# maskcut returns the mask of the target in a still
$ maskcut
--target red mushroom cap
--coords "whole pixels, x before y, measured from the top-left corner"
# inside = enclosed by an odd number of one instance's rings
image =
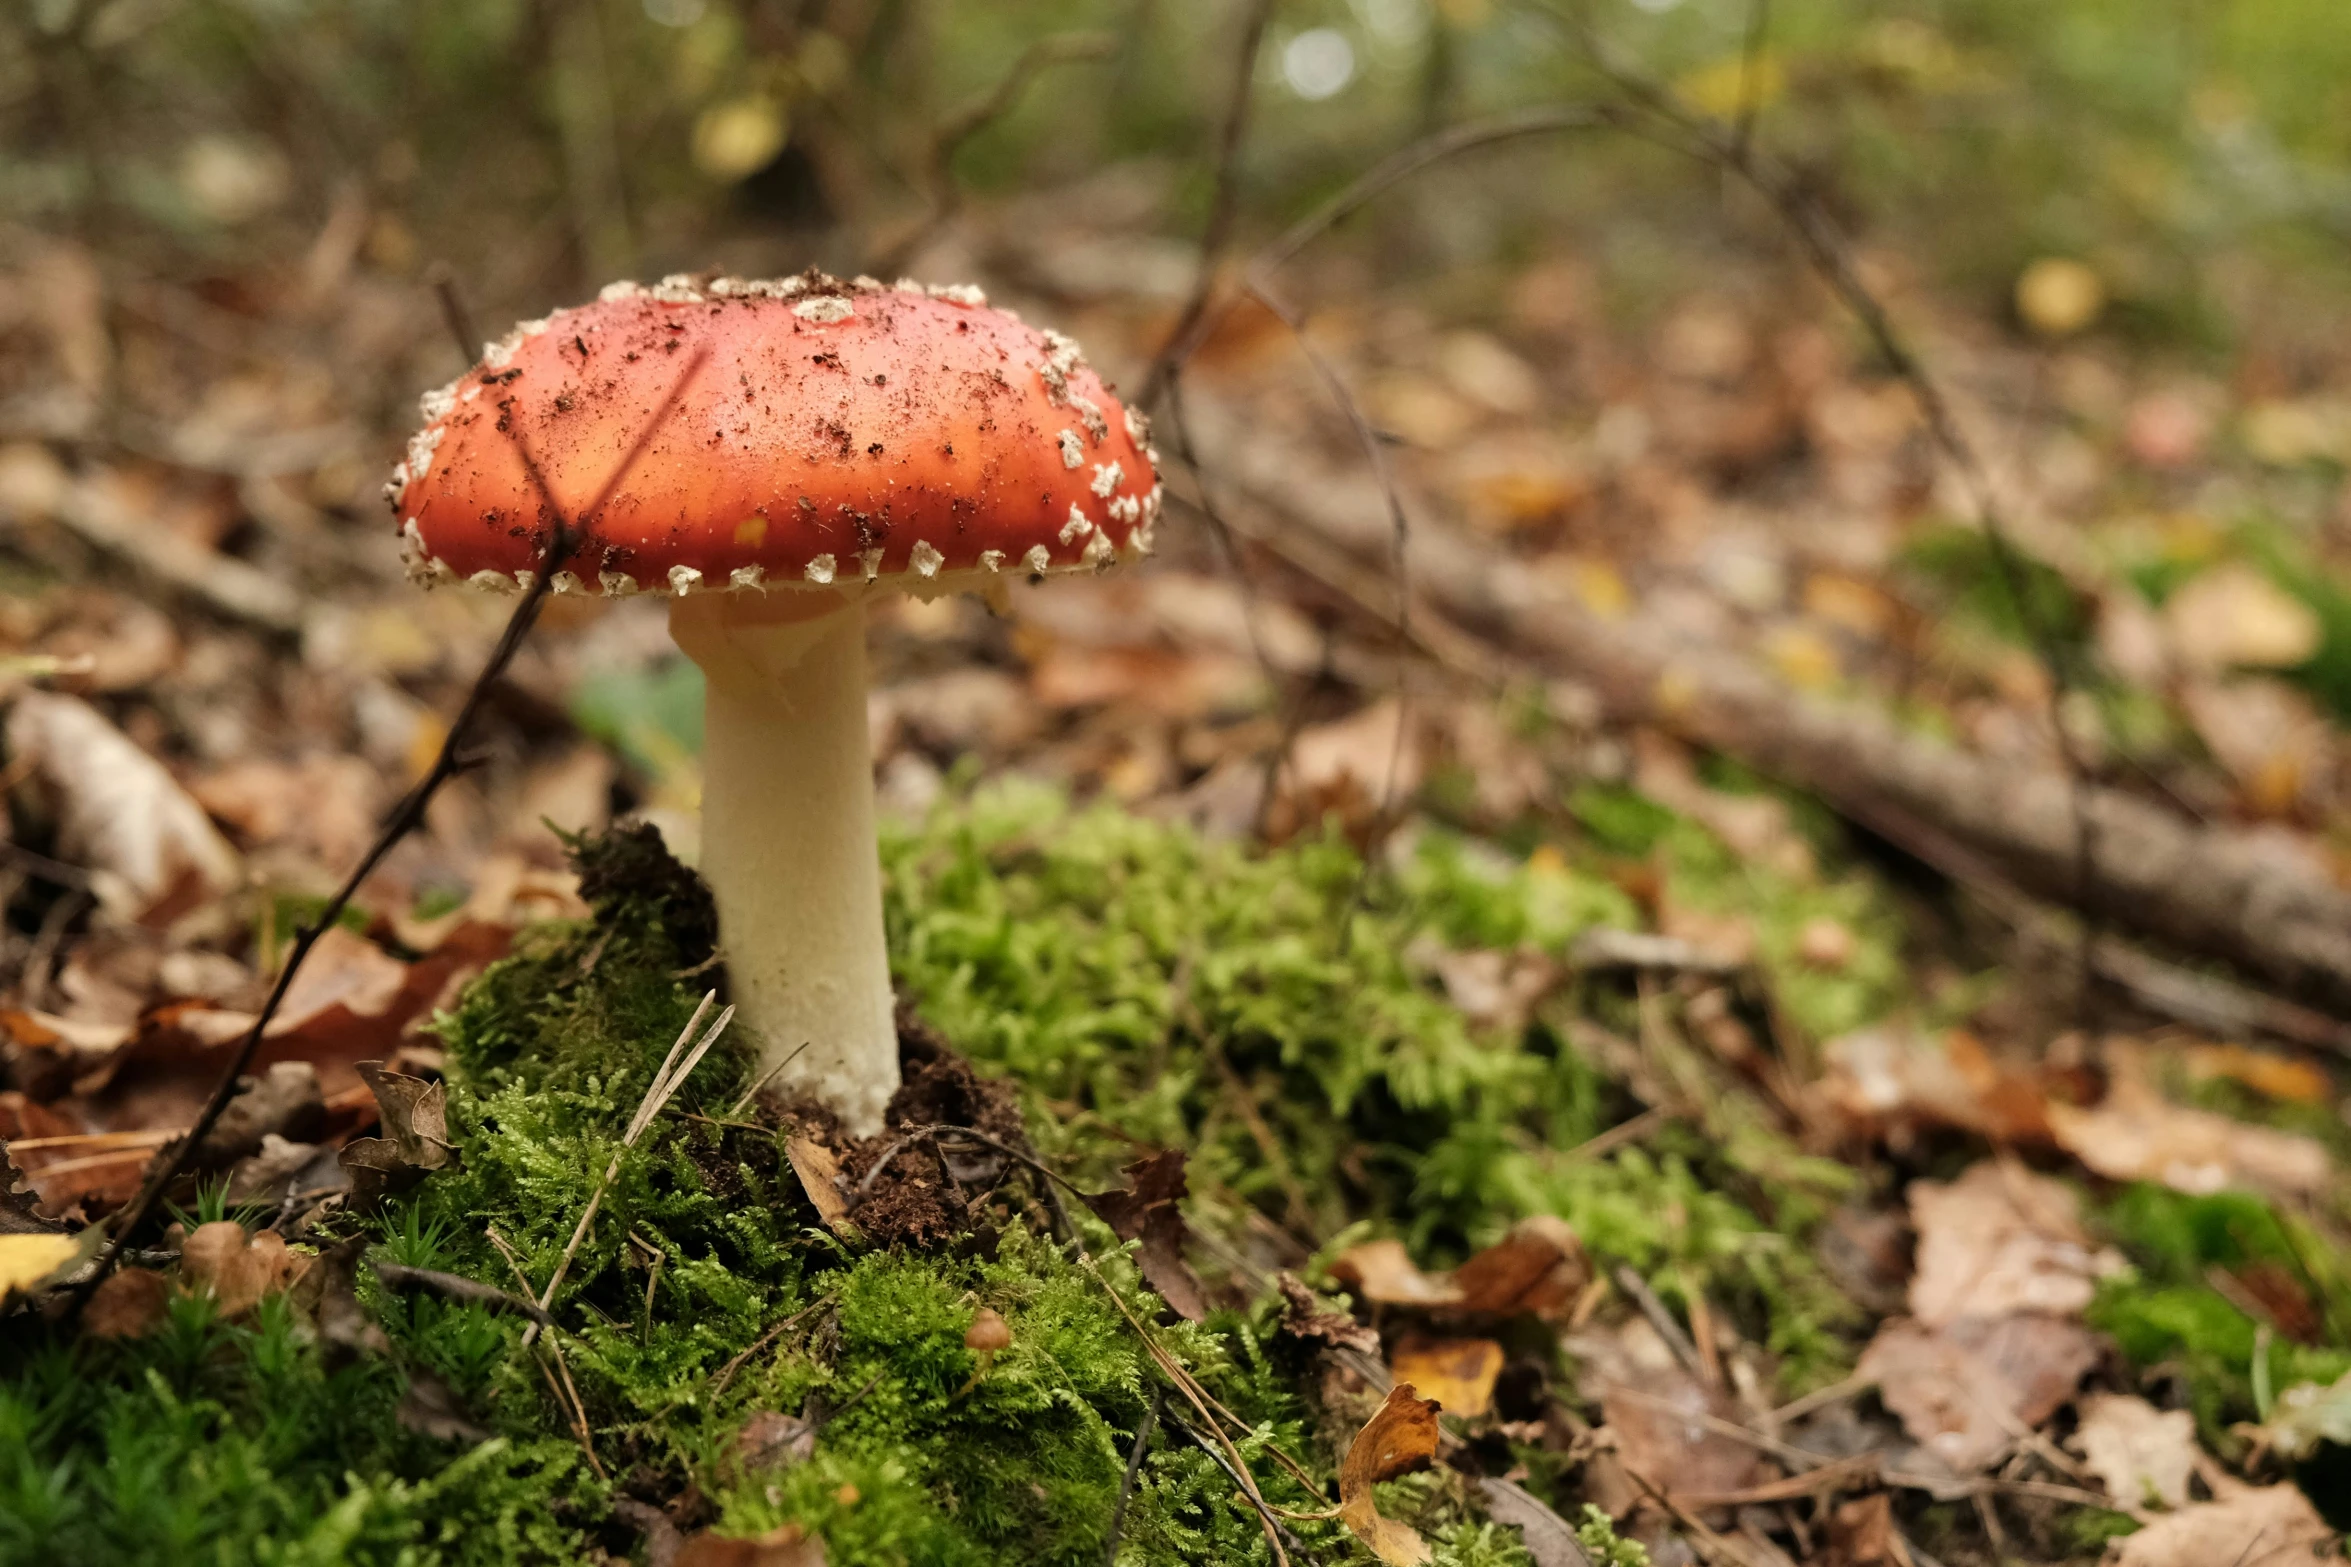
[[[614,284],[594,303],[520,326],[456,382],[423,398],[425,423],[388,487],[413,578],[511,590],[532,580],[557,520],[525,469],[526,444],[565,515],[586,528],[586,541],[556,582],[557,591],[617,593],[815,585],[904,573],[927,579],[952,571],[1038,572],[1109,563],[1120,552],[1147,553],[1161,495],[1144,419],[1124,409],[1067,338],[987,307],[976,289],[842,282],[814,272],[772,282],[674,277],[653,288]],[[580,518],[680,381],[697,348],[708,353],[599,515]]]

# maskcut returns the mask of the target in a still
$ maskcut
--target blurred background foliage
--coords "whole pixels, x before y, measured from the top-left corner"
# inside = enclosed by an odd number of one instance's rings
[[[290,263],[337,244],[395,278],[446,261],[487,305],[567,299],[610,277],[704,266],[860,269],[936,202],[938,137],[1042,40],[1096,34],[1099,48],[1039,69],[1015,104],[952,149],[951,177],[982,196],[1052,189],[1124,205],[1128,222],[1181,242],[1199,225],[1241,6],[1181,0],[25,0],[0,10],[0,208],[11,222],[233,271],[256,254]],[[2237,320],[2295,320],[2334,290],[2351,226],[2351,34],[2332,0],[1777,0],[1753,57],[1742,0],[1284,0],[1270,25],[1242,191],[1247,218],[1266,225],[1296,214],[1381,152],[1445,121],[1600,90],[1573,45],[1580,17],[1694,104],[1728,114],[1753,95],[1775,141],[1845,219],[1996,304],[2034,255],[2087,257],[2112,295],[2110,326],[2218,349]],[[1466,161],[1381,216],[1375,266],[1398,275],[1445,269],[1468,298],[1565,230],[1584,235],[1619,293],[1656,297],[1710,266],[1723,235],[1720,182],[1653,147],[1585,137],[1505,160]],[[2280,289],[2264,259],[2292,258],[2307,287]]]

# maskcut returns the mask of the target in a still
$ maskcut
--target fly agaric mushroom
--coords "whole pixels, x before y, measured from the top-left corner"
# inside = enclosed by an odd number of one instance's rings
[[[556,594],[669,594],[672,637],[706,674],[702,871],[716,899],[733,995],[783,1088],[831,1108],[854,1134],[875,1132],[899,1074],[883,927],[867,724],[864,601],[893,584],[923,596],[977,588],[998,602],[1008,578],[1107,566],[1122,554],[1148,554],[1161,495],[1144,420],[1120,405],[1069,339],[988,307],[977,289],[838,280],[813,272],[772,282],[672,277],[651,288],[615,283],[594,303],[519,326],[454,383],[422,398],[422,428],[388,487],[412,580],[514,593],[529,587],[565,520],[583,540],[550,581]],[[595,516],[579,516],[642,437],[640,454]]]

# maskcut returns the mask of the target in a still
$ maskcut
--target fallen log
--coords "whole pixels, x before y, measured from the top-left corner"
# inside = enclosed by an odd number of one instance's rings
[[[1409,557],[1415,616],[1428,615],[1422,643],[1452,627],[1592,689],[1612,718],[1645,721],[1815,795],[1864,826],[1891,810],[1922,821],[1986,860],[2026,892],[2182,950],[2222,958],[2308,1005],[2351,1018],[2351,895],[2290,842],[2240,829],[2201,825],[2140,797],[2090,784],[2083,804],[2093,830],[2096,876],[2079,885],[2073,783],[2056,769],[2020,768],[1902,729],[1875,710],[1799,694],[1730,650],[1692,646],[1635,615],[1606,619],[1500,550],[1440,522],[1416,505]],[[1294,442],[1255,435],[1246,422],[1195,391],[1189,401],[1203,456],[1222,482],[1236,529],[1271,539],[1296,529],[1364,571],[1381,569],[1392,543],[1385,497],[1370,477],[1303,457]]]

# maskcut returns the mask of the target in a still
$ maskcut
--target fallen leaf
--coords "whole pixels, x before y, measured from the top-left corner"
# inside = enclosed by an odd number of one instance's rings
[[[1909,1567],[1910,1558],[1896,1531],[1890,1494],[1883,1491],[1839,1504],[1829,1523],[1828,1534],[1837,1567]]]
[[[1400,1341],[1389,1357],[1389,1368],[1396,1382],[1411,1385],[1451,1415],[1473,1419],[1487,1414],[1492,1406],[1492,1393],[1505,1359],[1500,1344],[1486,1338],[1442,1339],[1413,1336]]]
[[[1440,1433],[1437,1404],[1419,1398],[1411,1385],[1399,1383],[1353,1440],[1340,1466],[1340,1517],[1359,1540],[1389,1567],[1419,1567],[1430,1560],[1430,1550],[1416,1530],[1379,1513],[1373,1486],[1429,1466],[1437,1452]]]
[[[445,1084],[384,1070],[381,1063],[371,1061],[358,1064],[378,1103],[382,1136],[351,1141],[341,1152],[341,1165],[351,1174],[353,1207],[365,1209],[455,1161],[455,1151],[447,1140]]]
[[[1378,1332],[1347,1315],[1325,1307],[1312,1290],[1286,1270],[1277,1276],[1277,1286],[1285,1301],[1279,1329],[1298,1339],[1327,1343],[1333,1347],[1351,1349],[1369,1355],[1377,1355],[1381,1346]]]
[[[1196,1322],[1206,1319],[1207,1305],[1199,1283],[1184,1257],[1189,1231],[1177,1204],[1186,1192],[1185,1153],[1173,1149],[1124,1167],[1128,1188],[1083,1197],[1084,1203],[1123,1241],[1140,1241],[1136,1262],[1146,1282],[1183,1318]]]
[[[849,1217],[849,1204],[842,1190],[839,1162],[829,1147],[814,1138],[795,1134],[786,1141],[787,1157],[810,1203],[817,1211],[820,1222],[836,1234],[856,1234],[856,1229]]]
[[[2323,633],[2316,612],[2253,565],[2231,561],[2200,573],[2165,599],[2163,615],[2173,651],[2190,666],[2206,670],[2242,667],[2287,669],[2305,663],[2319,648]]]
[[[314,1139],[323,1132],[327,1114],[316,1071],[308,1061],[289,1060],[272,1063],[261,1076],[240,1078],[238,1089],[195,1152],[195,1167],[200,1170],[219,1170],[258,1153],[267,1137]]]
[[[2036,1428],[2071,1397],[2102,1355],[2101,1340],[2082,1325],[2051,1316],[2019,1313],[2000,1317],[1963,1319],[1935,1329],[1905,1318],[1885,1324],[1860,1359],[1858,1374],[1877,1383],[1880,1400],[1915,1440],[1963,1474],[1987,1468],[2025,1432]]]
[[[828,1559],[822,1538],[805,1535],[800,1525],[788,1524],[755,1538],[723,1537],[705,1532],[688,1537],[674,1559],[674,1567],[826,1567]]]
[[[2079,1313],[2093,1299],[2098,1279],[2122,1266],[2118,1258],[2097,1249],[2079,1222],[2076,1196],[2059,1182],[1997,1159],[1974,1164],[1954,1182],[1914,1181],[1908,1189],[1909,1204],[1918,1239],[1909,1303],[1913,1316],[1929,1327],[1942,1327],[1965,1317],[1993,1317],[2026,1310],[2064,1317]]]
[[[1972,1035],[1958,1029],[1930,1039],[1894,1025],[1861,1030],[1829,1040],[1823,1050],[1827,1069],[1822,1088],[1831,1106],[1863,1135],[1881,1135],[1916,1127],[1949,1126],[2004,1143],[2046,1145],[2051,1139],[2044,1092],[2031,1077],[2000,1064]]]
[[[2307,1458],[2325,1444],[2351,1448],[2351,1373],[2328,1386],[2306,1381],[2279,1392],[2269,1421],[2260,1429],[2270,1448],[2292,1463]]]
[[[2258,1487],[2216,1476],[2216,1499],[2158,1517],[2137,1532],[2108,1546],[2107,1567],[2306,1567],[2339,1550],[2339,1540],[2300,1489],[2289,1483]]]
[[[1460,1305],[1462,1293],[1449,1275],[1427,1275],[1414,1265],[1402,1241],[1382,1239],[1351,1246],[1331,1262],[1328,1271],[1362,1301],[1378,1304],[1431,1307]]]
[[[1481,1315],[1539,1314],[1556,1310],[1574,1301],[1591,1274],[1573,1229],[1554,1216],[1538,1215],[1521,1221],[1498,1243],[1479,1252],[1454,1273],[1431,1275],[1416,1268],[1400,1241],[1379,1240],[1352,1247],[1331,1262],[1329,1271],[1361,1300],[1381,1304],[1452,1310]]]
[[[9,755],[45,783],[57,809],[59,853],[97,874],[92,889],[103,904],[131,919],[156,918],[182,902],[192,905],[188,886],[213,893],[229,892],[243,881],[240,859],[200,807],[165,768],[86,702],[49,692],[27,691],[17,697],[6,726]]]
[[[0,1304],[21,1293],[32,1293],[68,1271],[80,1262],[88,1251],[80,1236],[64,1234],[14,1233],[0,1236]]]
[[[2095,1173],[2117,1181],[2153,1181],[2191,1195],[2207,1195],[2231,1187],[2255,1187],[2286,1195],[2314,1196],[2334,1181],[2332,1161],[2324,1146],[2310,1138],[2167,1102],[2153,1087],[2118,1070],[2107,1098],[2094,1109],[2051,1103],[2048,1114],[2059,1143]]]
[[[268,1229],[248,1237],[242,1225],[231,1219],[200,1224],[184,1241],[180,1261],[182,1281],[190,1288],[211,1293],[224,1317],[236,1317],[253,1308],[261,1299],[288,1286],[298,1265],[279,1232]]]
[[[1541,1314],[1571,1305],[1591,1278],[1590,1270],[1578,1238],[1566,1222],[1552,1215],[1535,1215],[1519,1221],[1501,1241],[1473,1255],[1453,1276],[1465,1312],[1500,1315]]]
[[[338,1359],[389,1354],[391,1346],[388,1336],[357,1296],[356,1273],[361,1258],[375,1237],[365,1232],[325,1248],[310,1268],[295,1283],[293,1294],[297,1302],[309,1297],[321,1338]]]
[[[168,1282],[161,1273],[125,1266],[109,1275],[92,1294],[83,1312],[81,1322],[84,1334],[107,1341],[141,1338],[162,1322],[168,1298]]]
[[[1754,1446],[1725,1433],[1715,1422],[1743,1423],[1741,1410],[1726,1392],[1699,1382],[1644,1318],[1633,1317],[1614,1332],[1579,1335],[1569,1346],[1586,1364],[1583,1393],[1600,1404],[1622,1469],[1674,1495],[1707,1496],[1740,1491],[1764,1475],[1761,1457]]]
[[[2083,1456],[2085,1467],[2101,1481],[2110,1496],[2127,1509],[2155,1506],[2178,1509],[2188,1503],[2188,1485],[2198,1459],[2194,1415],[2185,1410],[2161,1411],[2135,1395],[2097,1392],[2082,1400],[2074,1443]]]

